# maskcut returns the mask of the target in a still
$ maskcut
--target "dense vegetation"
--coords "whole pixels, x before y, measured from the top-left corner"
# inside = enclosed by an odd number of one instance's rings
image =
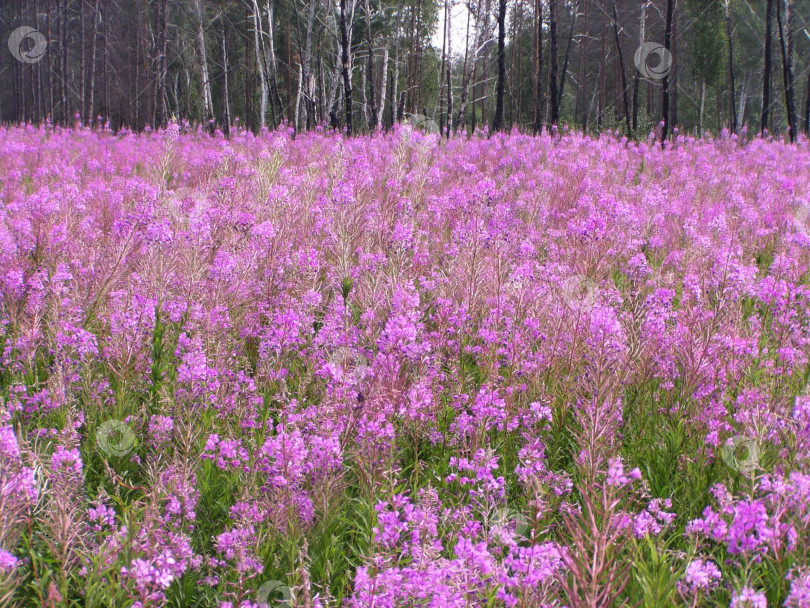
[[[167,130],[140,135],[27,127],[0,129],[0,605],[59,607],[253,606],[275,600],[287,607],[645,606],[807,607],[810,600],[810,365],[810,151],[806,143],[676,138],[668,147],[614,137],[502,135],[445,140],[400,126],[387,134],[350,138],[323,132],[185,133],[174,123]]]

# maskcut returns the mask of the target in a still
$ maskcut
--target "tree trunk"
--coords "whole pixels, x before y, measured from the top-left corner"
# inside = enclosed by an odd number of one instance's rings
[[[391,127],[398,122],[398,91],[399,69],[399,36],[395,41],[395,51],[394,62],[391,85],[391,100],[390,104],[391,110]]]
[[[348,36],[346,9],[346,0],[340,0],[340,35],[341,57],[341,69],[343,82],[344,96],[344,105],[347,134],[350,138],[353,134],[352,115],[352,90],[350,70],[350,42]]]
[[[662,95],[662,115],[663,125],[661,139],[662,147],[667,139],[669,128],[670,93],[669,88],[669,74],[666,74],[663,80]],[[673,20],[674,0],[667,0],[666,22],[665,29],[665,48],[669,51],[671,47],[672,25]]]
[[[725,11],[728,51],[730,90],[731,126],[732,133],[736,133],[738,128],[738,119],[736,109],[736,99],[735,84],[733,54],[732,31],[730,8],[730,0],[725,0]]]
[[[629,106],[625,68],[619,33],[618,16],[618,12],[616,4],[616,0],[613,0],[613,11],[614,31],[618,54],[620,70],[621,74],[622,96],[628,134],[632,133],[631,125],[630,110]]]
[[[47,73],[48,91],[48,113],[52,124],[55,124],[55,87],[53,73],[53,67],[50,55],[47,55],[45,59],[48,65]],[[51,7],[51,0],[47,0],[46,23],[46,38],[49,42],[51,39],[51,17],[53,14],[53,10]]]
[[[698,134],[699,138],[702,138],[704,133],[704,111],[705,103],[706,85],[705,81],[701,81],[700,90],[699,122],[699,127]]]
[[[585,0],[584,5],[584,33],[582,46],[580,50],[579,57],[578,86],[578,101],[579,109],[582,113],[582,132],[587,132],[589,105],[587,100],[586,77],[586,63],[588,54],[590,34],[589,29],[589,0]]]
[[[298,63],[298,84],[296,96],[296,102],[294,114],[294,127],[296,131],[300,131],[300,108],[302,103],[303,83],[303,68],[302,63]]]
[[[771,41],[773,4],[773,0],[766,0],[766,19],[765,40],[764,59],[763,82],[762,105],[761,125],[760,132],[764,134],[768,130],[769,119],[771,86]]]
[[[564,59],[559,82],[558,101],[558,109],[562,106],[563,95],[566,81],[570,56],[579,9],[579,0],[574,3],[573,9],[574,11],[569,32]]]
[[[557,27],[557,8],[558,0],[549,0],[549,16],[550,50],[549,97],[551,105],[551,113],[550,122],[552,126],[556,126],[559,118],[558,74],[558,50]]]
[[[267,0],[268,36],[268,45],[266,59],[267,69],[270,79],[270,91],[272,104],[275,104],[277,114],[275,126],[283,119],[283,106],[278,88],[277,73],[277,61],[275,51],[274,22],[274,14],[275,0]]]
[[[503,130],[504,126],[504,102],[506,70],[505,59],[505,48],[506,20],[507,0],[499,0],[498,23],[498,54],[497,58],[498,72],[496,94],[496,106],[492,129],[495,132]]]
[[[197,20],[197,38],[198,50],[200,57],[200,64],[202,84],[203,122],[208,121],[213,118],[213,108],[211,88],[204,31],[204,17],[202,4],[202,0],[195,0],[195,5]]]
[[[81,0],[79,7],[80,41],[80,116],[86,125],[87,105],[87,91],[86,82],[87,70],[86,47],[85,7],[85,0]]]
[[[224,16],[221,19],[221,38],[222,46],[223,68],[223,131],[227,137],[229,134],[231,119],[231,115],[229,99],[229,64],[227,50],[227,31]]]
[[[141,104],[139,103],[141,90],[141,39],[140,35],[141,29],[141,11],[140,2],[136,0],[136,25],[134,29],[135,43],[135,77],[132,95],[130,102],[132,128],[135,130],[140,130],[140,114]]]
[[[411,109],[412,113],[417,113],[421,107],[421,98],[422,72],[422,46],[423,16],[423,9],[422,0],[417,0],[416,27],[415,50],[414,73],[414,88],[410,89],[411,99]]]
[[[445,81],[444,77],[446,65],[447,53],[447,42],[449,19],[449,0],[445,0],[444,5],[444,17],[442,35],[442,40],[441,59],[438,85],[438,92],[434,105],[433,114],[434,120],[440,102],[442,99],[442,95]],[[444,122],[444,116],[440,120],[440,133],[443,132]]]
[[[601,19],[602,24],[601,41],[600,66],[599,75],[599,90],[597,120],[597,128],[600,132],[604,124],[606,100],[606,68],[607,46],[607,19]]]
[[[89,90],[88,116],[87,119],[88,124],[96,118],[95,111],[95,89],[97,66],[97,53],[98,31],[98,25],[100,12],[100,0],[96,0],[93,15],[93,26],[91,48],[90,83]]]
[[[473,85],[475,70],[478,58],[478,54],[485,43],[488,32],[488,21],[482,22],[481,15],[482,8],[479,3],[479,11],[476,16],[476,20],[478,24],[478,32],[474,41],[471,54],[468,47],[465,51],[465,57],[464,66],[462,72],[462,83],[460,97],[460,104],[456,122],[462,130],[466,125],[466,113],[468,105],[468,98],[470,89]],[[470,13],[468,11],[467,34],[467,46],[469,46]],[[473,126],[472,130],[474,130],[475,113],[473,108]]]
[[[484,47],[482,59],[481,63],[482,67],[482,79],[480,83],[480,92],[477,98],[480,108],[481,123],[482,127],[487,121],[487,102],[488,98],[487,91],[488,81],[489,83],[488,74],[490,64],[487,47]],[[489,33],[489,20],[491,13],[491,4],[492,0],[486,0],[484,15],[484,29]],[[475,91],[476,83],[473,78],[473,91]],[[473,125],[471,132],[475,133],[475,125]],[[473,113],[473,121],[475,121],[475,113]],[[474,106],[476,100],[475,95],[473,104]]]
[[[260,111],[259,118],[260,128],[266,127],[266,120],[268,97],[268,93],[267,82],[265,76],[265,65],[262,40],[263,36],[260,11],[258,4],[258,0],[253,0],[252,5],[254,32],[254,45],[256,60],[256,64],[259,76],[260,84]]]
[[[542,129],[543,95],[543,12],[543,0],[535,0],[535,7],[536,30],[535,39],[535,47],[536,45],[535,59],[536,63],[535,68],[535,112],[533,129],[535,134],[541,133]]]
[[[377,107],[377,112],[376,123],[378,126],[382,126],[387,92],[386,90],[389,53],[387,46],[383,50],[383,56],[381,70],[379,103]]]
[[[637,130],[638,114],[638,97],[641,78],[641,72],[637,69],[634,76],[633,91],[633,99],[632,104],[633,108],[632,125],[632,130],[634,134]],[[640,4],[639,47],[644,46],[646,34],[646,9],[650,2],[646,0]]]
[[[805,134],[810,138],[810,73],[808,73],[808,77],[806,89],[805,104]]]
[[[165,101],[166,95],[167,47],[167,0],[159,0],[157,8],[157,35],[154,47],[154,54],[157,56],[152,59],[157,62],[156,69],[153,100],[152,124],[156,127],[165,126],[166,118],[166,110]]]
[[[795,142],[797,134],[797,118],[794,94],[793,51],[793,38],[792,34],[793,24],[793,13],[792,0],[784,0],[786,17],[783,24],[781,5],[782,0],[777,0],[777,19],[779,32],[783,72],[783,83],[785,94],[785,102],[789,131],[789,136],[791,143]]]
[[[106,117],[105,127],[109,123],[112,127],[111,115],[112,111],[109,93],[109,69],[110,65],[109,52],[109,19],[105,18],[103,22],[104,60],[103,67],[104,99],[103,106]],[[107,11],[107,17],[110,15]]]
[[[447,108],[447,138],[449,139],[452,133],[453,125],[452,114],[453,116],[453,96],[451,83],[452,69],[452,59],[448,60],[448,65],[446,73]],[[447,41],[448,53],[451,58],[452,56],[452,36],[450,31],[448,31]]]
[[[522,111],[523,105],[523,65],[522,54],[518,49],[517,56],[517,98],[516,102],[517,116],[517,121],[519,125],[523,124],[523,115]],[[524,15],[524,5],[523,0],[517,0],[517,4],[516,8],[517,14],[516,18],[518,22],[517,32],[517,36],[516,40],[520,41],[523,37]]]
[[[61,18],[60,29],[60,68],[61,90],[61,109],[62,125],[67,126],[69,122],[67,67],[68,63],[67,26],[67,0],[63,0],[60,13]]]
[[[470,70],[470,74],[468,77],[468,63],[474,63],[474,61],[470,62],[469,34],[470,30],[471,11],[467,10],[467,20],[465,42],[465,53],[462,68],[462,78],[460,98],[460,106],[456,122],[463,130],[465,123],[466,104],[468,92],[469,82],[473,70]]]
[[[312,127],[316,121],[314,103],[314,93],[312,85],[312,63],[313,29],[315,22],[315,17],[319,4],[319,0],[308,0],[307,26],[303,60],[301,70],[301,77],[303,80],[302,97],[306,118],[306,128],[308,129]]]
[[[359,65],[361,84],[360,90],[361,92],[361,112],[367,129],[370,123],[369,106],[367,94],[367,86],[366,65]]]
[[[251,46],[247,41],[249,38],[250,24],[253,19],[253,14],[249,5],[245,5],[245,35],[244,56],[245,85],[243,89],[244,96],[245,118],[245,125],[248,130],[255,130],[255,124],[254,103],[255,83],[254,79],[255,75],[254,65],[255,61],[251,61]]]
[[[669,74],[670,78],[669,83],[669,89],[672,96],[669,108],[669,119],[668,124],[671,125],[670,130],[678,125],[678,77],[680,74],[678,63],[678,9],[681,5],[675,0],[675,4],[672,10],[672,41],[669,49],[672,54],[672,69]]]
[[[371,24],[371,11],[370,0],[365,0],[366,23],[367,29],[367,44],[368,48],[367,55],[367,61],[368,97],[370,105],[370,116],[369,129],[372,133],[376,130],[378,121],[377,118],[377,110],[375,84],[374,69],[374,61],[373,36]]]

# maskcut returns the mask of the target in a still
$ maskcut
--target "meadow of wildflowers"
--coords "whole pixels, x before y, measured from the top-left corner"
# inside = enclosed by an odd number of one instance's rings
[[[350,139],[327,133],[185,134],[173,125],[167,131],[140,135],[16,127],[0,129],[0,605],[40,607],[516,607],[707,606],[807,608],[810,599],[810,147],[760,140],[677,141],[665,148],[610,137],[501,135],[444,141],[404,128],[385,135]]]

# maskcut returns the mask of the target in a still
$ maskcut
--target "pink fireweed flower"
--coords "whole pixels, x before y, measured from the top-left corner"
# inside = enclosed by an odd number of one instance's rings
[[[4,549],[0,548],[0,571],[10,571],[15,569],[19,561],[20,560]]]
[[[625,475],[624,466],[620,458],[614,458],[609,460],[608,465],[608,469],[606,483],[610,486],[621,486],[629,484],[640,479],[641,479],[641,472],[638,466]]]
[[[717,587],[722,578],[722,574],[716,564],[709,560],[695,559],[689,563],[686,569],[683,580],[679,581],[678,586],[678,590],[684,595],[710,591]]]
[[[767,608],[767,601],[764,593],[758,592],[753,589],[746,587],[739,591],[735,591],[733,594],[730,608]]]

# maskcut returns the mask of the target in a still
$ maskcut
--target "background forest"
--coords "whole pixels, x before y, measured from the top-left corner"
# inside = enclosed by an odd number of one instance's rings
[[[688,132],[749,129],[789,134],[807,130],[810,110],[810,1],[790,0],[407,0],[2,0],[0,33],[5,41],[17,27],[36,28],[48,43],[41,61],[14,61],[4,49],[0,78],[0,113],[3,121],[72,124],[78,114],[84,124],[95,123],[98,116],[114,130],[164,126],[171,117],[215,125],[226,131],[237,123],[254,131],[286,121],[300,132],[323,124],[361,133],[408,119],[431,129],[518,128],[529,133],[554,123],[588,131],[615,129],[644,138],[658,122],[666,133],[674,126]],[[637,70],[637,50],[644,43],[668,48],[672,66],[661,79]],[[658,56],[653,53],[646,59],[654,65]]]

